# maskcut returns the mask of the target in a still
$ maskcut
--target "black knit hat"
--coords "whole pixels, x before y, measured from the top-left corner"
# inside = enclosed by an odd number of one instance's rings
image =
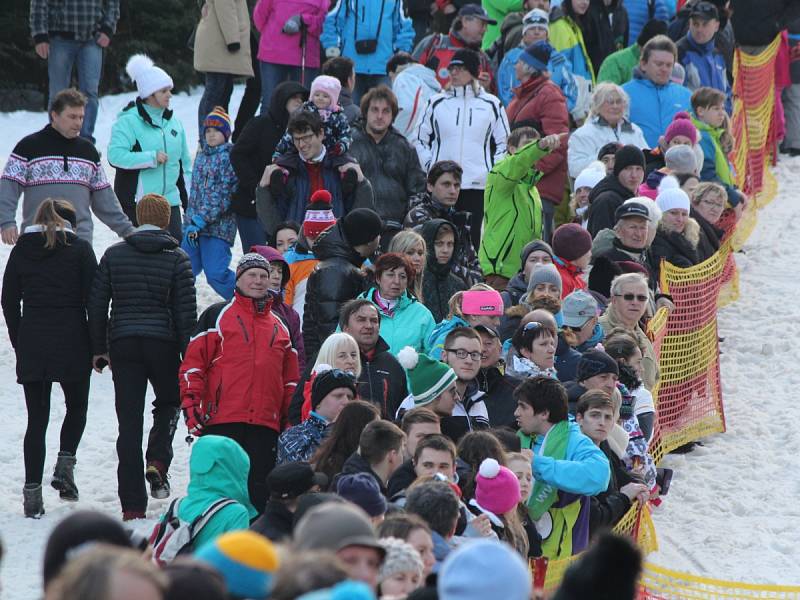
[[[357,246],[363,244],[369,243],[382,233],[383,223],[380,216],[373,210],[366,208],[359,208],[351,211],[341,219],[343,232],[351,246]]]
[[[619,368],[617,362],[605,352],[598,350],[591,350],[584,353],[578,361],[576,378],[579,383],[594,376],[606,373],[612,373],[619,376]]]
[[[599,151],[597,156],[597,160],[602,160],[602,158],[608,155],[615,155],[618,150],[623,146],[617,142],[609,142],[601,147]]]
[[[623,169],[630,166],[641,166],[643,170],[645,167],[645,158],[643,153],[638,147],[631,145],[625,145],[615,153],[615,161],[613,173],[617,177]]]
[[[448,69],[453,66],[463,66],[472,76],[478,78],[480,71],[480,56],[473,50],[467,48],[463,48],[455,52],[448,66]]]
[[[354,377],[350,373],[337,369],[329,369],[316,374],[312,385],[311,394],[311,405],[312,409],[316,409],[322,400],[332,391],[339,388],[347,388],[351,390],[355,396],[357,392]]]
[[[542,240],[533,240],[525,245],[520,254],[522,269],[523,269],[526,262],[531,253],[535,251],[543,251],[550,255],[552,260],[553,255],[553,251],[550,245]]]
[[[636,40],[637,45],[641,48],[651,39],[657,35],[666,35],[668,27],[665,21],[658,19],[652,19],[645,24]]]

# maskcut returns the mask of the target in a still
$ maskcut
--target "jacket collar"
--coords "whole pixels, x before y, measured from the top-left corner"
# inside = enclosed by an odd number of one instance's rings
[[[130,103],[125,109],[135,106],[138,114],[147,124],[153,127],[160,127],[154,123],[146,107],[144,102],[141,98],[137,97],[135,101]],[[165,109],[163,112],[163,120],[167,121],[171,119],[173,115],[173,111],[170,109]]]
[[[233,302],[238,306],[247,312],[256,315],[269,315],[273,300],[269,294],[262,300],[257,299],[244,295],[237,287],[234,292],[234,297]]]

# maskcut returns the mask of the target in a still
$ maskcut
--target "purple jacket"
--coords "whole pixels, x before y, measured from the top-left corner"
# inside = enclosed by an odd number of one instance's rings
[[[280,292],[272,292],[273,299],[272,312],[284,322],[289,330],[292,344],[298,356],[298,366],[301,374],[305,372],[305,351],[300,318],[298,314],[291,306],[284,302],[283,293],[290,276],[289,265],[281,253],[271,246],[260,245],[251,247],[251,251],[257,252],[271,263],[280,261],[283,265],[283,273]]]
[[[259,0],[253,14],[253,21],[260,34],[259,48],[257,56],[261,62],[297,66],[302,64],[302,49],[300,43],[300,34],[284,34],[282,30],[287,20],[296,15],[301,15],[307,29],[305,53],[305,65],[310,68],[318,68],[320,64],[320,38],[324,21],[330,4],[329,0]]]

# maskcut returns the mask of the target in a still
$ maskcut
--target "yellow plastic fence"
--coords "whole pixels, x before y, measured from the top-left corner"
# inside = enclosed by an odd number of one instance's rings
[[[800,600],[800,586],[786,586],[759,584],[751,584],[701,577],[664,568],[650,563],[646,563],[642,579],[639,600],[688,600],[761,599]]]

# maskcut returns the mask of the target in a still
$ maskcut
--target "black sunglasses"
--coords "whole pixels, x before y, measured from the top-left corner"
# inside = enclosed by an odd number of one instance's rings
[[[640,302],[645,302],[649,299],[647,295],[636,294],[630,293],[624,294],[615,294],[615,296],[620,297],[629,302],[634,300],[634,299]]]

